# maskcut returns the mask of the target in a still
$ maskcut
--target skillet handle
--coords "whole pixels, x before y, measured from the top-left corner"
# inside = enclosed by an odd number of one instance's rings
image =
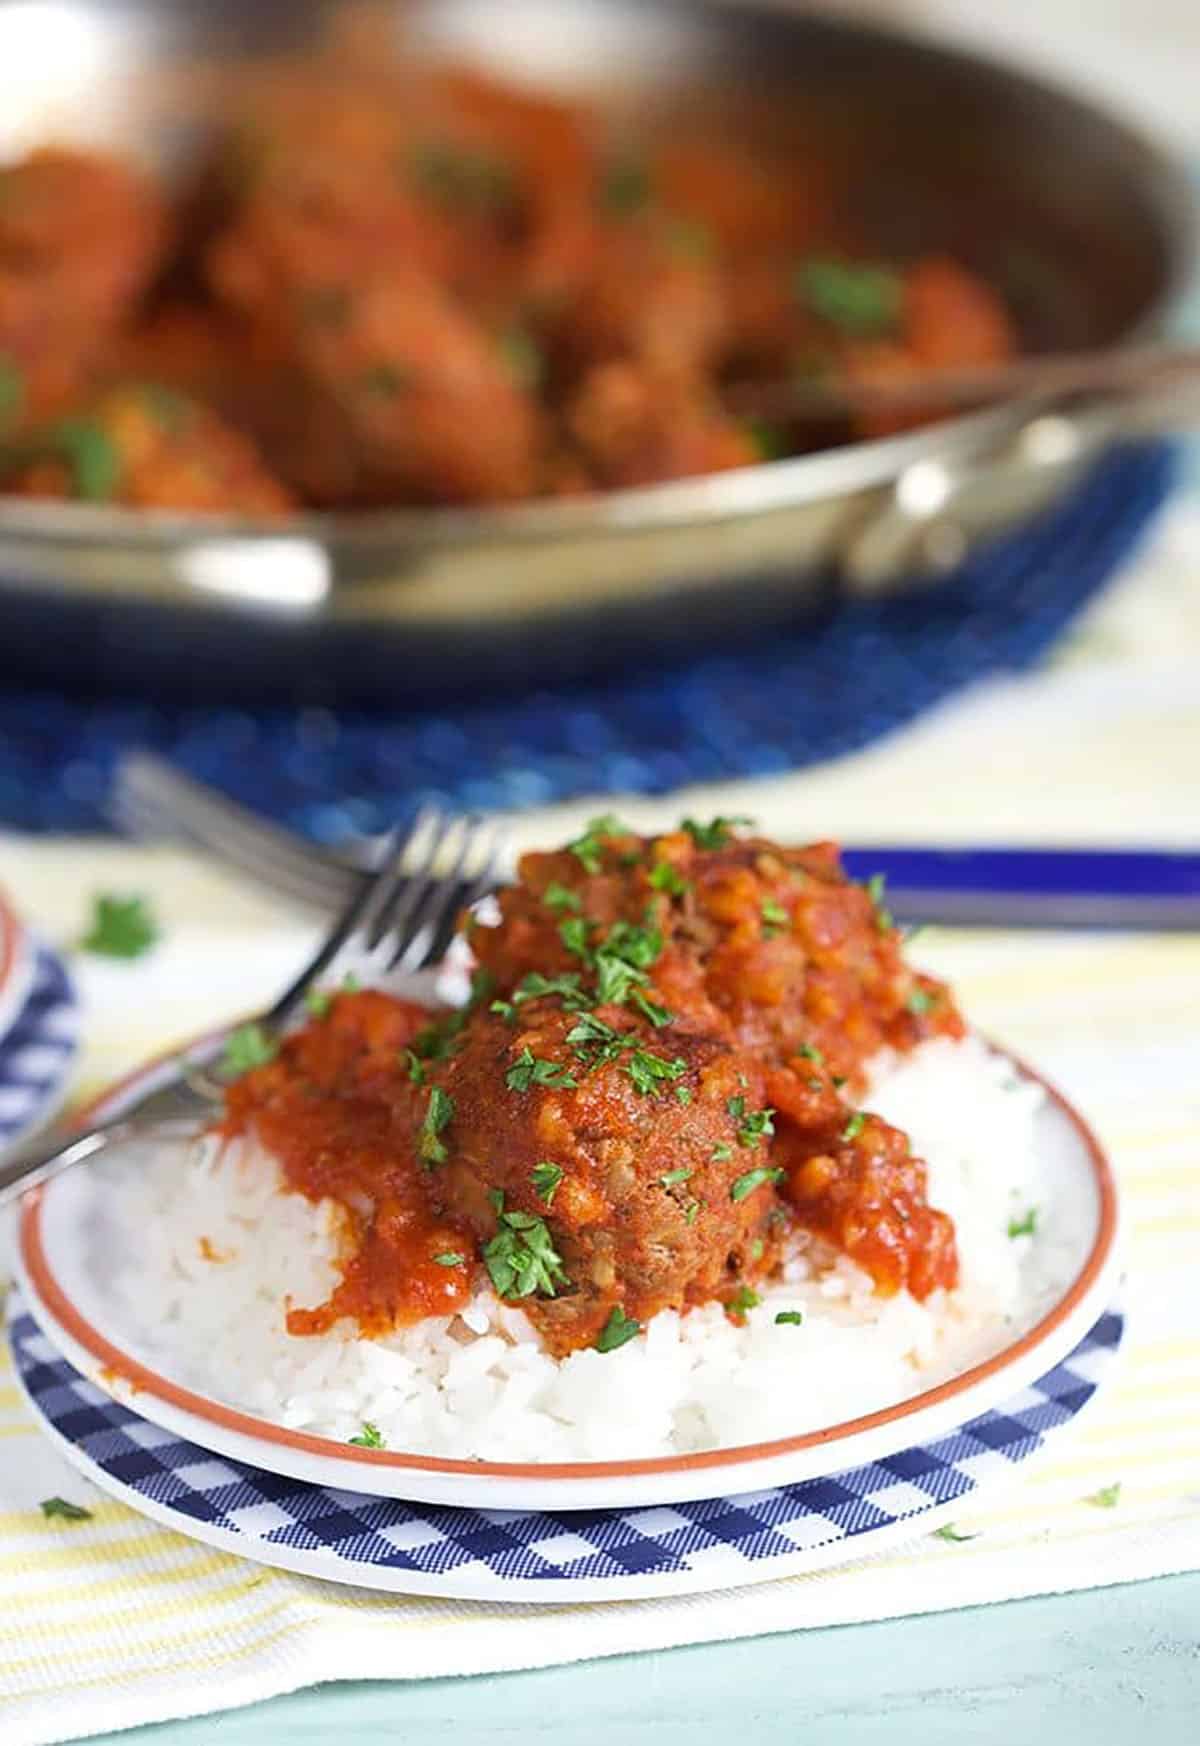
[[[1157,436],[1200,425],[1200,392],[1195,383],[1182,380],[1122,396],[1080,403],[1078,397],[1032,410],[1016,430],[988,438],[975,450],[922,459],[908,466],[847,531],[838,557],[843,586],[860,597],[886,594],[923,576],[933,584],[960,565],[976,543],[1015,519],[1045,508],[1064,482],[1113,443]]]

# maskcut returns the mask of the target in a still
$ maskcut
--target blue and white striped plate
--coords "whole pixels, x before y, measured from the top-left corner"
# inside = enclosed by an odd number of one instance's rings
[[[22,1006],[10,1029],[0,1039],[0,1153],[16,1146],[54,1115],[64,1096],[77,1058],[80,1038],[80,1005],[74,985],[63,960],[43,943],[36,942],[32,977]]]
[[[556,1512],[456,1509],[334,1490],[267,1472],[212,1453],[116,1402],[71,1367],[16,1299],[11,1306],[9,1336],[17,1374],[37,1422],[76,1468],[105,1492],[180,1532],[256,1561],[333,1581],[397,1592],[494,1601],[581,1602],[640,1598],[737,1586],[850,1562],[935,1529],[976,1492],[1017,1476],[1022,1465],[1064,1434],[1104,1381],[1118,1353],[1126,1324],[1119,1308],[1105,1313],[1065,1359],[1018,1394],[949,1433],[869,1464],[793,1485],[726,1498],[626,1510]]]

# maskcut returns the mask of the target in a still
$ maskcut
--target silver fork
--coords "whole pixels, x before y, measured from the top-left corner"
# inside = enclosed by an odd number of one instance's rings
[[[115,824],[127,834],[152,840],[165,838],[182,841],[261,882],[328,915],[350,903],[366,878],[367,862],[346,860],[270,823],[152,753],[135,751],[122,755],[115,768],[108,809]]]
[[[415,970],[441,956],[452,931],[464,891],[468,904],[489,889],[495,877],[500,841],[498,831],[473,818],[453,818],[430,809],[388,840],[374,872],[357,878],[354,892],[310,961],[273,1003],[250,1021],[271,1044],[301,1010],[308,995],[337,960],[349,961],[371,974]],[[136,1137],[151,1125],[211,1119],[220,1093],[219,1063],[227,1042],[223,1034],[177,1051],[160,1062],[140,1090],[111,1117],[78,1132],[59,1129],[6,1163],[0,1163],[0,1205],[115,1143]]]

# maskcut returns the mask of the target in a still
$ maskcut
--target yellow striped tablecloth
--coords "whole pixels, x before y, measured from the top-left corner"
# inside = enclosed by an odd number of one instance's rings
[[[944,1609],[1200,1567],[1200,937],[930,932],[915,955],[954,981],[975,1024],[1042,1066],[1087,1113],[1112,1154],[1123,1189],[1130,1334],[1119,1373],[1067,1446],[994,1501],[963,1509],[961,1544],[932,1539],[850,1568],[729,1594],[589,1607],[532,1610],[379,1596],[267,1570],[188,1541],[91,1492],[40,1440],[0,1359],[0,1743],[27,1746],[230,1706],[326,1679],[412,1678],[543,1665],[598,1655]],[[681,809],[755,813],[766,829],[792,838],[836,833],[855,839],[1200,842],[1200,590],[1169,544],[1180,532],[1171,522],[1134,577],[1092,617],[1070,657],[1047,674],[994,686],[855,759],[794,777],[620,808],[635,821],[661,821]],[[148,959],[131,965],[79,964],[89,1021],[85,1079],[93,1086],[170,1040],[253,1005],[298,961],[314,923],[172,851],[0,838],[0,876],[29,915],[60,943],[77,936],[89,889],[144,890],[162,914],[165,941]],[[521,840],[548,840],[596,805],[520,821]],[[43,1520],[37,1503],[53,1493],[88,1503],[91,1521]],[[1119,1486],[1111,1508],[1088,1500]]]

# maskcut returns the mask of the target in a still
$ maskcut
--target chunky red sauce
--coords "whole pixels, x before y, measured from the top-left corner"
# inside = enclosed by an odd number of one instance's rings
[[[612,1340],[662,1310],[721,1300],[737,1315],[777,1264],[788,1228],[802,1228],[854,1259],[886,1294],[906,1287],[920,1298],[958,1279],[953,1223],[927,1201],[925,1167],[901,1132],[857,1106],[866,1062],[883,1047],[903,1051],[928,1034],[961,1035],[963,1025],[948,989],[908,968],[881,894],[846,881],[831,844],[794,851],[720,830],[642,840],[607,822],[570,850],[524,859],[518,883],[502,893],[499,925],[469,930],[488,987],[465,1014],[440,1016],[378,992],[343,993],[228,1092],[227,1132],[254,1134],[278,1159],[288,1186],[313,1200],[332,1199],[346,1217],[342,1278],[326,1304],[290,1307],[291,1333],[322,1332],[345,1315],[371,1334],[462,1306],[485,1269],[500,1294],[522,1304],[554,1353]]]
[[[447,1315],[466,1302],[477,1263],[471,1235],[434,1210],[415,1149],[416,1090],[401,1064],[406,1046],[431,1021],[428,1010],[374,991],[337,995],[325,1015],[286,1040],[276,1060],[237,1081],[228,1092],[227,1132],[253,1131],[278,1160],[288,1186],[315,1201],[329,1197],[345,1211],[346,1243],[342,1281],[325,1305],[290,1309],[286,1325],[295,1334],[322,1333],[343,1315],[355,1319],[372,1334],[431,1315]]]

